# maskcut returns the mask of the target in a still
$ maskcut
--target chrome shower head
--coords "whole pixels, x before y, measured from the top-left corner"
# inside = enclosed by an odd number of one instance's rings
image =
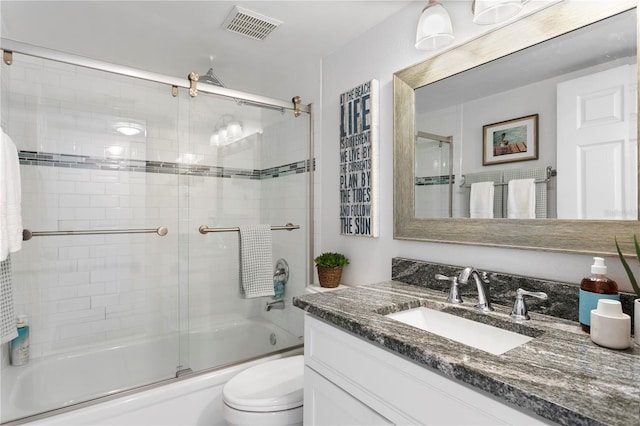
[[[214,85],[221,87],[226,87],[221,81],[214,73],[212,68],[210,68],[205,75],[200,76],[198,81],[201,82]]]

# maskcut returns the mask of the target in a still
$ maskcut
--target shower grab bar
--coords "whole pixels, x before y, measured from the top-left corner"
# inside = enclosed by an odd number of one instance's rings
[[[125,229],[103,230],[83,230],[61,231],[31,231],[28,229],[23,229],[23,241],[27,241],[36,236],[50,236],[73,235],[96,235],[119,234],[151,233],[155,233],[160,236],[165,236],[168,232],[168,228],[161,226],[154,229]]]
[[[199,228],[199,232],[202,234],[206,234],[212,232],[240,232],[240,227],[216,228],[210,228],[205,225],[201,225]],[[295,225],[291,223],[287,223],[286,225],[282,226],[271,226],[271,230],[284,230],[291,231],[296,229],[300,229],[300,225]]]

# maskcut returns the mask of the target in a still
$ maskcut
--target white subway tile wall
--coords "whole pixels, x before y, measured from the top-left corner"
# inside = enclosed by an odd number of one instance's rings
[[[33,237],[13,258],[16,313],[27,313],[31,327],[31,356],[35,358],[129,339],[209,328],[245,317],[262,316],[297,335],[302,335],[302,313],[290,305],[291,296],[304,292],[307,266],[307,198],[308,118],[244,105],[203,94],[191,99],[183,89],[175,99],[167,86],[15,54],[13,66],[2,68],[2,125],[21,151],[21,174],[23,194],[23,226],[33,231],[154,228],[166,225],[169,235],[136,234]],[[292,270],[286,292],[287,310],[265,312],[265,299],[241,299],[238,288],[239,252],[237,232],[200,235],[198,226],[225,227],[262,223],[281,225],[290,222],[303,226],[299,231],[274,231],[274,260],[285,257]],[[240,119],[246,137],[228,146],[211,146],[210,137],[223,113]],[[122,136],[113,129],[117,122],[135,122],[147,129],[137,136]]]

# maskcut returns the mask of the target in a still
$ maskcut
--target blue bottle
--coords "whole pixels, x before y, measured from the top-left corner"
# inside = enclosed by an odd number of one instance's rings
[[[17,321],[17,328],[18,336],[10,341],[10,360],[12,365],[17,366],[26,364],[29,360],[29,327],[26,323],[26,315],[19,315]]]
[[[284,298],[285,289],[285,285],[283,281],[276,279],[274,281],[274,296],[271,298],[274,300],[280,300]]]
[[[579,294],[579,321],[583,331],[590,333],[590,316],[591,310],[596,309],[598,304],[598,299],[605,299],[620,300],[617,284],[606,276],[607,270],[604,259],[599,257],[594,257],[594,262],[591,268],[591,275],[582,279]]]

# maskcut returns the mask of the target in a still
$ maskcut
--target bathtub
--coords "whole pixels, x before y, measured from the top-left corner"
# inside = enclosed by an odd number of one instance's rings
[[[270,359],[302,353],[301,339],[274,325],[258,321],[244,320],[210,330],[189,333],[189,366],[195,373],[175,377],[179,349],[176,337],[126,344],[69,355],[34,359],[24,366],[17,367],[9,366],[2,370],[1,418],[3,422],[24,418],[23,423],[55,425],[88,424],[130,425],[141,424],[222,424],[222,387],[231,377],[248,367]],[[55,409],[64,408],[31,418],[25,417]],[[224,366],[202,372],[197,372],[212,366]]]

